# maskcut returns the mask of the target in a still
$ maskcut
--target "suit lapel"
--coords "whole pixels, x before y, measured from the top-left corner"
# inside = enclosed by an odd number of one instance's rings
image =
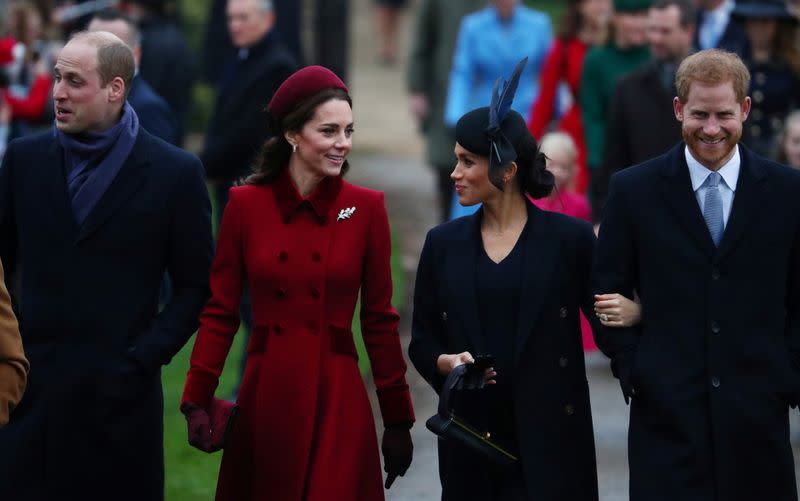
[[[733,248],[744,232],[749,223],[764,204],[759,202],[764,196],[766,185],[766,175],[750,151],[740,146],[741,160],[740,173],[734,197],[729,220],[724,232],[717,255],[717,260],[724,258]]]
[[[711,237],[702,215],[693,190],[684,153],[685,144],[682,142],[667,154],[666,162],[662,169],[663,182],[660,184],[661,192],[666,202],[685,230],[703,251],[711,256],[717,250]]]
[[[145,171],[144,166],[150,162],[145,152],[146,146],[146,134],[140,129],[135,145],[130,154],[109,187],[88,215],[80,229],[76,243],[81,241],[88,237],[113,215],[115,211],[135,193],[145,178]]]
[[[462,326],[467,339],[477,353],[481,354],[485,353],[485,345],[481,333],[481,328],[477,305],[476,282],[476,270],[478,245],[481,245],[480,224],[482,209],[465,220],[466,231],[459,235],[459,244],[453,247],[459,251],[445,257],[449,269],[446,277],[458,277],[451,286],[451,291],[458,299],[456,305],[463,320]]]
[[[522,275],[522,289],[515,341],[514,362],[517,363],[540,311],[557,258],[561,242],[556,233],[547,229],[550,222],[545,213],[527,201],[528,213],[528,229],[524,242],[524,257]]]

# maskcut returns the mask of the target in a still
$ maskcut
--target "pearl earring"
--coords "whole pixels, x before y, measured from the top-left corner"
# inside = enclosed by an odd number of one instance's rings
[[[297,146],[296,144],[292,144],[292,152],[295,153],[297,152]]]

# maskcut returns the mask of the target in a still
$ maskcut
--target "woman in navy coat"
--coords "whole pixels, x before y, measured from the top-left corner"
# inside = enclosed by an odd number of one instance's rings
[[[512,110],[492,124],[486,107],[468,112],[457,123],[456,166],[451,176],[462,205],[483,204],[479,212],[443,224],[429,231],[420,259],[415,292],[410,358],[417,369],[439,393],[447,375],[457,365],[473,362],[477,355],[492,355],[496,364],[487,373],[488,384],[481,390],[456,391],[454,413],[521,458],[515,467],[501,467],[459,443],[440,441],[439,454],[443,500],[596,500],[598,496],[593,431],[580,328],[579,309],[595,322],[589,278],[595,236],[589,223],[536,208],[523,194],[539,198],[551,192],[554,182],[521,115]],[[619,322],[619,307],[599,313],[606,322]],[[625,300],[626,312],[635,304]]]

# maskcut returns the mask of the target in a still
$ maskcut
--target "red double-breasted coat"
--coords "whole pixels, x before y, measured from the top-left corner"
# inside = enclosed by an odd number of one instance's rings
[[[208,406],[239,323],[239,304],[245,277],[252,299],[254,326],[249,344],[247,364],[238,400],[242,413],[223,455],[216,500],[314,501],[335,499],[384,500],[376,433],[369,402],[357,363],[357,355],[350,327],[360,289],[361,293],[361,326],[374,377],[384,424],[411,423],[414,419],[398,332],[398,315],[391,303],[390,230],[382,193],[355,186],[338,177],[325,179],[308,198],[301,197],[286,171],[278,179],[267,185],[249,185],[232,188],[220,230],[217,251],[211,274],[212,296],[203,313],[182,400]]]

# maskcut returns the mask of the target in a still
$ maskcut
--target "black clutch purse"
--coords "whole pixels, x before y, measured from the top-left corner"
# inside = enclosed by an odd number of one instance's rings
[[[465,363],[453,369],[448,376],[441,392],[437,414],[427,420],[426,427],[445,441],[458,443],[485,456],[499,465],[510,467],[515,465],[519,461],[516,456],[492,440],[488,432],[481,432],[459,418],[454,414],[450,403],[452,391],[458,386],[460,381],[468,369]]]

